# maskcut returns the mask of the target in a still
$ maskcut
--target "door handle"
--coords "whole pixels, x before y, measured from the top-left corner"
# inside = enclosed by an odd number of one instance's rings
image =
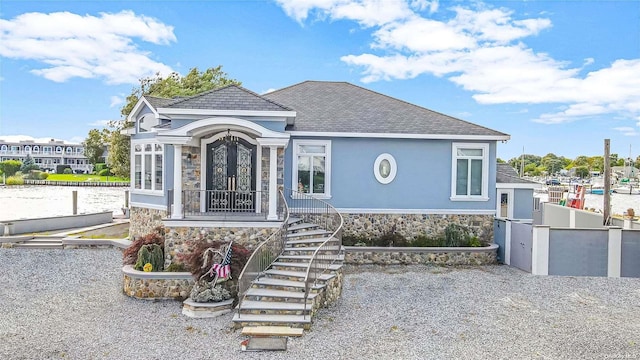
[[[235,191],[236,191],[236,180],[235,176],[232,176],[232,189],[230,190]]]

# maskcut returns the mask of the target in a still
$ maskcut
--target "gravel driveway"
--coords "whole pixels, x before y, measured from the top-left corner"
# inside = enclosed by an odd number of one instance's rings
[[[478,268],[404,267],[348,269],[342,297],[335,307],[321,311],[310,331],[301,338],[290,338],[288,352],[256,353],[239,351],[240,343],[244,338],[230,327],[231,314],[214,319],[191,319],[181,315],[181,303],[174,301],[153,302],[128,298],[122,294],[121,252],[114,249],[42,250],[19,249],[0,249],[0,359],[335,359],[640,359],[640,279],[618,279],[575,277],[536,277],[505,266],[491,266]]]

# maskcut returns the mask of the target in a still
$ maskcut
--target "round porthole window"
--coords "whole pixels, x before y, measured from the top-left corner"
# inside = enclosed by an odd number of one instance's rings
[[[378,156],[375,161],[374,166],[374,174],[378,182],[383,184],[387,184],[393,181],[396,175],[397,171],[397,165],[395,160],[392,155],[387,153],[383,153]]]

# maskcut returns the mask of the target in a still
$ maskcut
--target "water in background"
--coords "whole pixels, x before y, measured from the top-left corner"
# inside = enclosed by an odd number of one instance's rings
[[[59,186],[0,186],[0,220],[13,220],[23,218],[37,218],[69,215],[73,215],[73,204],[72,193],[75,189],[78,193],[78,214],[111,211],[116,215],[122,215],[122,208],[125,204],[125,192],[128,187],[81,187]]]

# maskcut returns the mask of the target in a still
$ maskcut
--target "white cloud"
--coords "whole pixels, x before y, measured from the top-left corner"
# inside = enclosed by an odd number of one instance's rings
[[[112,108],[119,105],[124,103],[125,100],[124,97],[120,96],[115,96],[115,95],[110,97],[110,108]]]
[[[640,132],[636,129],[632,127],[617,127],[613,129],[616,130],[622,133],[623,135],[628,136],[640,136]]]
[[[383,80],[408,79],[425,74],[446,78],[473,94],[473,98],[480,104],[559,104],[559,111],[541,115],[535,121],[543,123],[563,123],[595,116],[612,115],[635,119],[640,118],[640,59],[618,60],[607,66],[584,74],[584,68],[595,63],[593,58],[585,58],[582,64],[574,64],[553,58],[548,54],[533,49],[525,44],[526,38],[552,30],[551,19],[535,16],[519,17],[510,9],[493,7],[477,2],[467,6],[456,6],[440,12],[438,19],[429,17],[420,12],[429,6],[431,11],[439,11],[437,1],[414,0],[381,2],[377,0],[325,0],[279,0],[278,2],[290,16],[301,22],[314,12],[321,14],[330,20],[352,20],[363,26],[372,27],[371,52],[345,55],[340,58],[346,64],[362,68],[362,81],[366,83]],[[384,16],[367,10],[378,9]]]
[[[336,20],[353,20],[366,27],[381,25],[411,16],[412,12],[405,0],[358,0],[354,1],[344,0],[275,0],[289,16],[301,22],[307,19],[312,12],[316,11],[319,17],[329,17]]]
[[[107,127],[112,120],[97,120],[88,124],[89,126],[98,127]]]
[[[260,94],[262,94],[262,95],[270,93],[276,90],[278,90],[274,88],[270,88],[268,89]]]
[[[24,13],[10,20],[0,19],[0,56],[9,58],[28,59],[38,61],[49,67],[31,70],[32,73],[57,82],[63,82],[75,77],[104,79],[108,83],[116,84],[127,83],[137,84],[139,78],[152,75],[158,72],[165,74],[171,72],[171,68],[165,64],[152,60],[149,53],[140,49],[134,39],[161,45],[166,45],[176,41],[172,26],[168,26],[155,19],[129,11],[124,11],[117,13],[100,13],[99,16],[73,14],[69,12],[45,13]]]

